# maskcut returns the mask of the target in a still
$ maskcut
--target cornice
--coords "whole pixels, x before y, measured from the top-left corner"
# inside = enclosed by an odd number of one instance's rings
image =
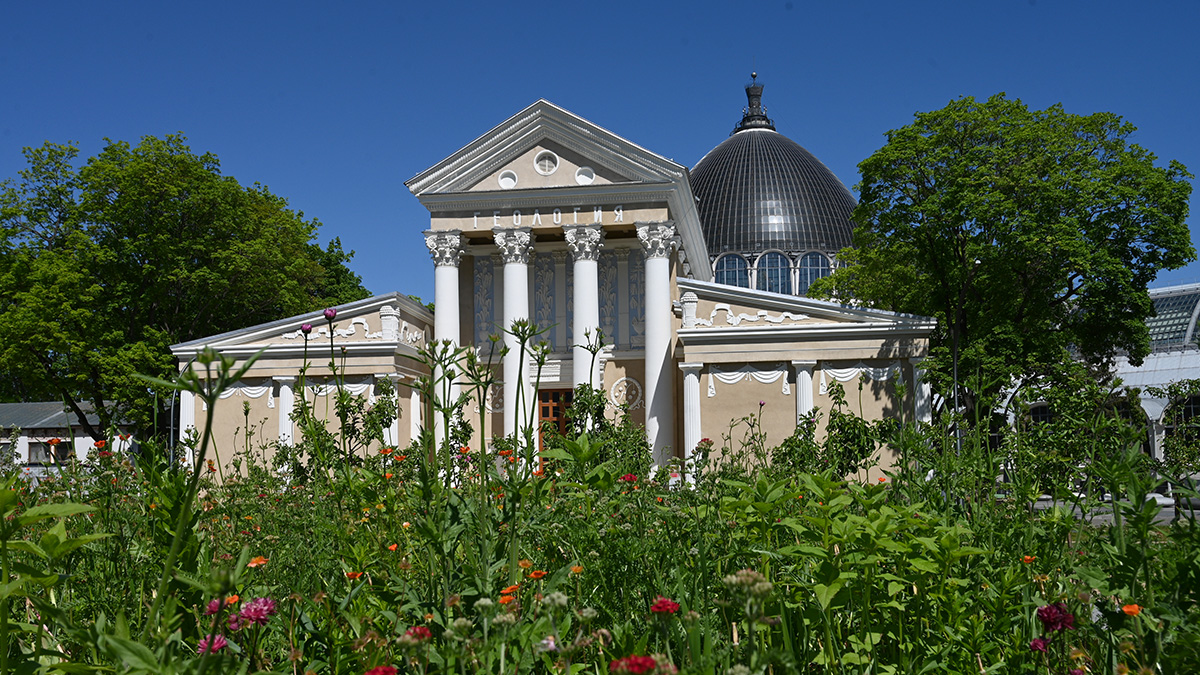
[[[841,340],[857,338],[877,339],[882,338],[927,338],[937,325],[934,321],[922,325],[890,323],[862,324],[808,324],[800,326],[759,326],[679,329],[676,334],[683,345],[697,345],[731,343],[755,343],[808,340]]]

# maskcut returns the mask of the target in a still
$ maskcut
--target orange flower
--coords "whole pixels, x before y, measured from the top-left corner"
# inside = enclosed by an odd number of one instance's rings
[[[389,455],[393,452],[393,448],[387,447],[380,449],[379,454],[384,455]]]
[[[540,468],[533,471],[531,475],[537,476],[541,476],[544,474],[544,470]]]
[[[881,483],[886,482],[886,478],[884,477],[879,477],[877,481]]]
[[[51,439],[46,443],[51,446],[56,446],[62,443],[62,439],[56,437]]]
[[[402,461],[406,459],[408,457],[405,455],[400,455],[395,458],[395,461]]]
[[[1139,605],[1135,604],[1127,604],[1122,607],[1122,611],[1128,616],[1135,617],[1139,615],[1142,609]]]
[[[516,592],[519,588],[519,584],[515,584],[507,587],[501,591],[501,594],[508,595]]]
[[[398,544],[393,543],[387,547],[389,551],[396,551],[398,548]]]
[[[523,569],[527,569],[532,567],[532,562],[527,559],[522,559],[518,562],[518,566]]]
[[[510,603],[514,601],[514,597],[509,595],[504,595],[499,600],[500,604],[505,605]]]
[[[460,453],[465,455],[470,453],[470,449],[469,446],[461,446],[460,449]]]
[[[226,605],[234,605],[238,603],[240,599],[238,595],[234,594],[226,597],[225,601]]]
[[[406,521],[402,523],[402,527],[406,529],[407,529],[411,527],[411,523],[407,521]]]
[[[513,454],[513,450],[505,449],[507,450],[502,450],[497,453],[498,455],[503,457],[507,457]]]
[[[1032,563],[1036,560],[1036,556],[1033,556],[1027,555],[1022,558],[1022,562],[1026,564],[1028,564]]]
[[[357,580],[362,576],[363,572],[346,572],[345,575],[348,579],[353,580]]]
[[[94,442],[94,447],[98,449],[103,449],[107,444],[107,440],[98,440]]]
[[[583,572],[584,568],[580,565],[576,565],[571,567],[571,573],[575,574],[579,574]]]
[[[528,574],[528,577],[532,579],[540,579],[546,575],[546,572],[541,570],[534,570]]]
[[[247,564],[247,566],[253,568],[265,565],[269,562],[269,559],[265,557],[260,555],[252,558]]]
[[[392,479],[394,474],[390,473],[385,473],[384,475],[385,479]]]

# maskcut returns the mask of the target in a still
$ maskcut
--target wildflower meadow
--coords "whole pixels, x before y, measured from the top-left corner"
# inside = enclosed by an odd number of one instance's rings
[[[215,448],[205,425],[187,462],[160,440],[143,440],[137,453],[113,452],[101,442],[85,461],[64,465],[35,482],[10,469],[0,489],[0,673],[306,673],[361,675],[489,673],[782,675],[786,673],[1186,673],[1200,670],[1200,540],[1187,482],[1142,454],[1143,425],[1114,412],[1114,393],[1090,385],[1064,394],[1066,413],[1045,424],[965,425],[948,413],[939,424],[865,420],[855,413],[856,391],[838,391],[832,410],[816,411],[782,444],[769,448],[756,415],[731,422],[727,435],[702,441],[691,461],[653,468],[644,432],[595,389],[577,389],[567,432],[529,429],[517,438],[475,440],[469,404],[493,383],[499,357],[434,343],[423,354],[429,418],[440,422],[406,448],[385,445],[383,431],[396,416],[395,396],[383,391],[372,405],[340,389],[335,420],[320,419],[302,397],[293,414],[303,439],[291,445]],[[191,390],[213,410],[222,390],[237,381],[245,367],[208,351],[169,387]],[[856,479],[888,446],[901,458],[887,477],[869,484]],[[1177,504],[1166,518],[1152,493],[1173,483]],[[539,360],[536,329],[517,325],[521,348]],[[298,375],[338,383],[335,353],[330,368]],[[816,436],[819,415],[829,431]]]

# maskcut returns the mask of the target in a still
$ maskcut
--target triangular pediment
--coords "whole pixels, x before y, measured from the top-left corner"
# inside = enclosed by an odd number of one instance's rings
[[[575,187],[581,185],[615,183],[662,183],[686,181],[687,168],[637,145],[543,99],[534,103],[432,167],[405,183],[416,196],[484,190],[518,189],[538,187]],[[558,156],[559,166],[551,172],[539,172],[533,162],[541,151],[549,151]],[[585,167],[592,169],[595,178],[590,182],[577,180],[575,171]],[[505,171],[516,173],[516,183],[505,188],[498,180]]]
[[[549,139],[543,139],[507,163],[501,166],[467,188],[470,192],[521,189],[574,187],[584,185],[607,185],[642,182],[603,164],[595,156],[575,151]]]
[[[207,347],[225,355],[242,356],[262,351],[291,353],[304,350],[306,339],[302,329],[306,324],[312,327],[307,336],[308,350],[314,354],[323,349],[328,351],[331,341],[335,349],[394,351],[398,348],[418,349],[424,345],[432,327],[432,316],[427,309],[401,293],[390,293],[335,307],[336,315],[331,323],[321,310],[173,345],[171,352],[181,359],[190,358]]]

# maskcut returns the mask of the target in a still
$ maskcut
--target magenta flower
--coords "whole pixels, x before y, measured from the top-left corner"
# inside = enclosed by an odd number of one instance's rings
[[[631,483],[635,483],[637,480],[637,476],[631,473],[621,476],[618,480],[624,482]]]
[[[324,314],[325,318],[329,321],[333,321],[337,314],[337,310],[333,308],[328,308],[324,310]]]
[[[222,649],[228,645],[226,638],[222,635],[219,634],[215,635],[210,635],[201,639],[198,645],[198,654],[214,653]]]
[[[268,598],[257,598],[245,604],[241,611],[241,618],[245,626],[246,625],[256,624],[261,625],[266,625],[270,617],[276,613],[276,605],[274,601]]]
[[[209,616],[216,614],[220,610],[221,606],[221,601],[217,599],[212,599],[208,604],[204,613]]]
[[[661,615],[671,615],[677,612],[680,608],[679,604],[663,596],[659,596],[651,607],[651,612]]]
[[[313,326],[308,323],[303,323],[300,328],[301,332],[305,335],[307,335],[311,333]]]
[[[761,407],[765,406],[765,401],[761,400],[760,399],[759,406]]]
[[[1036,651],[1046,653],[1048,650],[1048,642],[1042,638],[1036,638],[1031,641],[1030,646],[1031,651]]]
[[[231,614],[228,619],[227,625],[229,630],[232,632],[236,632],[250,624],[239,614]]]
[[[1064,604],[1060,603],[1055,603],[1050,605],[1044,606],[1037,610],[1037,617],[1042,623],[1046,632],[1052,632],[1075,629],[1074,623],[1075,617],[1069,612]]]

